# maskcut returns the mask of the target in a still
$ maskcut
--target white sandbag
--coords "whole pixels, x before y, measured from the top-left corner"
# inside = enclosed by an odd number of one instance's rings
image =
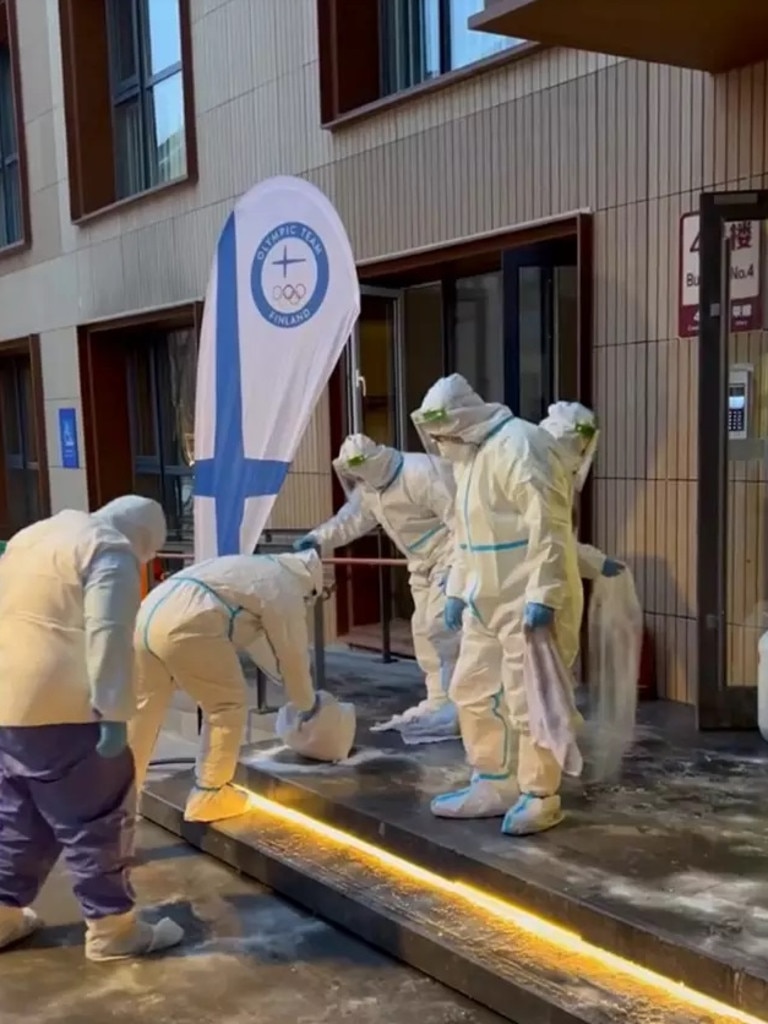
[[[287,746],[304,757],[319,761],[330,762],[342,761],[348,757],[354,743],[356,728],[356,712],[353,704],[340,702],[327,691],[317,691],[321,707],[309,721],[302,721],[300,711],[290,702],[279,709],[275,729],[276,734]]]
[[[617,775],[623,758],[633,743],[638,699],[638,683],[643,636],[643,615],[632,574],[627,568],[614,578],[599,577],[594,583],[589,608],[588,680],[590,693],[591,774],[596,781],[605,781]]]
[[[536,746],[549,750],[565,774],[577,777],[582,773],[583,761],[576,742],[576,727],[581,719],[575,705],[573,677],[564,664],[548,630],[538,629],[528,634],[523,669],[523,675],[529,719],[530,736]]]

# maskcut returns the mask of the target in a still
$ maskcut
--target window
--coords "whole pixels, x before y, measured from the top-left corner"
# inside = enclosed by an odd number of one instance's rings
[[[14,81],[13,64],[13,46],[15,38],[15,24],[12,20],[14,12],[10,8],[7,1],[0,0],[0,249],[16,245],[25,239],[25,213],[22,196],[22,163],[20,155],[20,133],[21,121]]]
[[[390,95],[502,52],[520,44],[522,40],[470,30],[467,23],[470,16],[484,9],[483,0],[380,0],[382,95]]]
[[[117,198],[124,198],[185,176],[186,162],[179,0],[107,0],[108,10],[110,70]]]
[[[169,540],[179,543],[193,541],[193,454],[194,404],[197,351],[196,335],[193,328],[162,333],[151,333],[135,341],[130,347],[128,357],[128,389],[134,485],[136,493],[153,498],[163,504],[168,522]]]
[[[41,517],[40,486],[40,474],[31,363],[29,357],[18,356],[0,358],[0,428],[2,432],[2,453],[4,468],[5,509],[2,517],[5,530],[9,535]]]
[[[519,51],[528,53],[534,45],[521,40],[470,30],[467,19],[484,9],[483,0],[317,0],[321,121],[326,125],[386,98],[430,82],[451,81],[446,75],[472,66],[487,58]]]
[[[72,215],[75,221],[124,200],[158,188],[196,177],[196,152],[192,103],[191,37],[189,3],[182,0],[59,0]]]

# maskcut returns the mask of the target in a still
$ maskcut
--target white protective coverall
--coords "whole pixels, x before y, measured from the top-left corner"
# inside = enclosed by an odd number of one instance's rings
[[[140,564],[148,563],[165,541],[166,527],[162,507],[150,499],[131,495],[116,499],[93,514],[68,509],[19,531],[0,559],[0,949],[22,938],[40,924],[30,907],[62,853],[86,924],[86,957],[95,961],[115,960],[156,952],[179,943],[183,930],[169,918],[152,925],[138,919],[130,877],[135,813],[134,765],[126,741],[126,723],[135,713],[132,634],[140,600]]]
[[[580,403],[570,402],[557,402],[549,407],[547,416],[539,425],[558,441],[558,453],[572,477],[574,496],[582,491],[593,462],[599,436],[595,414]],[[594,581],[602,574],[607,559],[603,552],[596,547],[578,542],[579,571],[582,579]]]
[[[461,652],[451,686],[451,695],[458,708],[462,737],[473,775],[469,788],[434,799],[432,812],[441,817],[489,817],[505,815],[504,831],[527,835],[553,826],[562,819],[559,795],[562,769],[549,751],[534,745],[530,737],[523,671],[526,643],[522,616],[528,604],[554,610],[554,636],[564,664],[571,667],[578,653],[583,596],[572,516],[572,482],[552,437],[541,428],[515,417],[504,405],[485,403],[459,374],[441,379],[429,390],[413,419],[426,441],[454,463],[457,486],[455,554],[446,595],[465,601]],[[515,742],[518,746],[517,779],[511,775]]]
[[[448,689],[459,652],[460,636],[447,629],[444,619],[445,596],[444,587],[453,551],[453,527],[455,488],[452,467],[446,461],[421,453],[403,453],[358,434],[346,438],[333,466],[350,500],[330,520],[314,529],[307,537],[326,551],[347,545],[380,525],[408,562],[409,582],[414,604],[411,626],[416,660],[425,677],[427,699],[404,713],[396,724],[405,738],[417,743],[419,737],[458,736],[456,711],[448,697]]]
[[[308,651],[307,607],[323,588],[322,565],[315,551],[298,554],[223,556],[183,569],[152,590],[141,605],[134,636],[138,712],[129,732],[138,784],[142,786],[154,746],[176,686],[188,694],[202,709],[203,725],[196,771],[196,785],[187,802],[185,818],[191,821],[215,821],[236,816],[247,811],[247,796],[229,785],[233,780],[247,721],[247,686],[237,651],[244,651],[263,671],[284,685],[291,708],[300,721],[286,741],[302,754],[320,760],[338,761],[347,756],[355,738],[355,709],[326,694],[314,694]]]

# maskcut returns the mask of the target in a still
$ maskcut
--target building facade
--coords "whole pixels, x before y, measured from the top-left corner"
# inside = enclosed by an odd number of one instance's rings
[[[682,217],[699,211],[701,193],[768,188],[768,80],[765,62],[715,72],[519,41],[500,20],[493,34],[469,28],[468,18],[488,16],[478,0],[0,0],[0,410],[2,414],[1,535],[51,510],[94,506],[130,488],[162,499],[176,544],[190,537],[195,348],[209,269],[219,230],[237,197],[259,180],[281,172],[308,177],[329,195],[348,227],[364,291],[360,326],[317,411],[274,512],[275,529],[309,529],[339,503],[328,468],[342,436],[353,427],[405,448],[418,444],[407,415],[436,376],[458,369],[485,394],[536,420],[555,396],[594,405],[603,424],[599,454],[579,521],[597,545],[632,565],[653,639],[659,691],[671,700],[696,703],[705,617],[696,566],[706,554],[710,511],[700,516],[699,340],[681,329]],[[761,451],[754,449],[722,467],[731,543],[717,565],[724,607],[718,684],[754,690],[763,612],[765,480]],[[755,438],[768,432],[766,338],[760,318],[730,337],[728,363],[743,369],[757,410],[750,420]],[[339,576],[338,599],[328,627],[344,636],[369,626],[381,616],[381,598],[368,576]],[[395,619],[409,614],[405,583],[396,576],[391,598]]]

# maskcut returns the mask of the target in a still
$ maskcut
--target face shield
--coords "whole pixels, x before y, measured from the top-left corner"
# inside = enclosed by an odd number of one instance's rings
[[[428,391],[420,408],[412,414],[412,420],[428,454],[441,456],[453,462],[465,462],[471,459],[477,450],[494,431],[513,418],[511,411],[505,405],[485,402],[461,375],[454,374],[437,382]]]
[[[350,460],[338,457],[332,461],[332,467],[348,501],[351,499],[357,487],[362,484],[362,480],[355,472],[355,466],[349,466]],[[364,459],[364,455],[356,458]]]
[[[402,453],[390,447],[378,444],[361,435],[347,439],[333,465],[334,470],[348,499],[357,488],[361,486],[377,491],[383,490],[393,482],[401,469],[403,460]]]
[[[593,424],[579,424],[576,428],[577,433],[584,439],[585,445],[580,466],[574,476],[574,489],[576,493],[581,493],[588,477],[595,455],[600,431]]]
[[[451,418],[446,410],[442,409],[434,410],[419,410],[413,413],[411,417],[425,451],[429,455],[455,462],[462,462],[471,455],[474,446],[464,440],[456,433],[451,432]]]

